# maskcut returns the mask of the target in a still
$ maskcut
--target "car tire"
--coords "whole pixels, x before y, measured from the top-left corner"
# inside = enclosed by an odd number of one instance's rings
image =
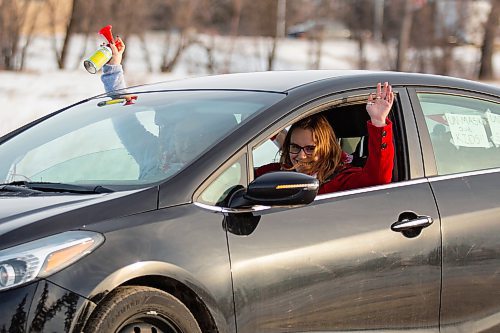
[[[163,333],[202,333],[195,318],[188,308],[176,298],[169,294],[161,290],[149,287],[135,286],[120,287],[110,293],[105,300],[100,303],[97,308],[91,316],[86,326],[85,333],[100,333],[104,332],[109,333],[148,333],[152,332]]]

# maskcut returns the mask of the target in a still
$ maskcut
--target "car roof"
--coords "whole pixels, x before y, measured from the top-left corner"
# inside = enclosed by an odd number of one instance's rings
[[[130,93],[152,91],[185,90],[240,90],[265,91],[285,93],[291,90],[320,81],[330,84],[332,80],[341,81],[370,82],[370,87],[372,82],[389,81],[393,86],[400,85],[421,85],[443,87],[452,87],[498,94],[500,90],[496,87],[474,81],[445,76],[426,74],[402,72],[354,70],[300,70],[296,71],[270,71],[215,75],[180,79],[137,86],[127,88]]]
[[[215,89],[254,90],[280,92],[284,92],[303,85],[325,79],[367,73],[369,71],[357,71],[351,70],[347,71],[335,70],[304,70],[300,71],[269,71],[241,73],[225,74],[206,76],[188,78],[162,82],[141,86],[155,90],[188,89]]]

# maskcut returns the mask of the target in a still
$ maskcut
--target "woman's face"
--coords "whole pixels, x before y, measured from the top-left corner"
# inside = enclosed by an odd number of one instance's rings
[[[295,170],[299,172],[304,172],[303,168],[303,164],[298,163],[300,162],[304,163],[305,162],[311,163],[315,160],[314,157],[314,151],[316,144],[313,139],[313,135],[311,129],[295,128],[291,134],[289,151],[289,155],[290,159],[294,166],[296,165]]]

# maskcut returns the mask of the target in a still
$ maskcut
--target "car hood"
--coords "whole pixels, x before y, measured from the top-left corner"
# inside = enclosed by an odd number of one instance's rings
[[[157,188],[99,194],[34,196],[30,197],[0,197],[0,240],[17,243],[14,239],[23,234],[29,234],[28,238],[38,238],[47,235],[67,230],[84,228],[90,224],[112,218],[134,214],[150,210],[156,209]]]
[[[93,203],[106,196],[108,194],[100,194],[96,195],[72,195],[50,196],[26,197],[0,197],[0,230],[6,221],[22,219],[31,216],[45,216],[71,209],[76,206],[84,206]]]

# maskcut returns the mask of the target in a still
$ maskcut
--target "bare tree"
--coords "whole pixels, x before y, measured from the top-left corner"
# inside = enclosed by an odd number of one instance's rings
[[[385,32],[397,40],[397,55],[394,69],[400,71],[415,71],[444,74],[449,74],[454,67],[453,51],[456,46],[460,45],[464,30],[464,25],[467,20],[461,18],[467,11],[468,1],[452,2],[441,2],[421,0],[406,0],[402,2],[392,1],[390,9],[385,17],[386,21]],[[393,33],[398,30],[398,34]]]
[[[472,12],[472,1],[461,1],[463,2],[441,3],[433,3],[435,17],[433,21],[435,22],[434,37],[434,45],[441,51],[437,54],[433,53],[434,67],[432,72],[443,75],[458,75],[462,76],[466,75],[465,65],[460,58],[454,58],[454,52],[457,47],[467,43],[466,28],[466,24],[470,21],[467,16]]]
[[[273,70],[275,61],[278,43],[279,39],[283,39],[285,34],[286,18],[286,0],[277,0],[274,11],[276,14],[274,22],[275,22],[275,33],[273,34],[270,49],[267,58],[267,70]]]
[[[26,59],[26,55],[29,47],[31,44],[35,31],[40,13],[41,11],[37,8],[36,7],[31,18],[30,22],[26,22],[29,24],[26,31],[25,36],[24,44],[22,47],[20,57],[19,69],[21,72],[24,68]],[[42,1],[39,1],[38,6],[43,6],[45,1],[46,0]]]
[[[339,12],[341,13],[341,17],[350,29],[352,33],[352,38],[358,43],[358,52],[357,67],[360,69],[364,69],[369,68],[365,54],[365,48],[368,40],[373,37],[372,30],[375,24],[374,16],[376,3],[371,0],[353,0],[351,1],[345,1],[342,7],[339,8]],[[335,12],[332,7],[331,12]],[[381,34],[380,30],[380,38],[382,38]]]
[[[20,41],[22,37],[22,29],[25,22],[31,1],[25,1],[23,2],[11,0],[0,0],[0,54],[1,58],[0,65],[0,69],[11,70],[16,70],[16,58],[18,55]]]
[[[237,38],[240,34],[240,23],[245,6],[247,2],[244,0],[196,0],[196,5],[192,14],[192,19],[193,23],[189,35],[189,42],[186,46],[185,50],[192,45],[197,45],[206,51],[206,59],[197,58],[193,62],[199,67],[205,67],[207,72],[211,74],[220,73],[229,73],[233,64],[232,58],[237,44]],[[217,57],[215,53],[223,53],[222,56]],[[218,38],[221,34],[229,38]]]
[[[78,4],[82,1],[78,0],[72,0],[71,9],[66,27],[65,35],[63,43],[58,59],[58,65],[59,69],[64,69],[66,61],[68,51],[71,40],[75,32],[76,27],[75,22],[78,11]]]
[[[231,22],[230,35],[231,37],[228,50],[227,50],[225,59],[223,72],[228,73],[230,69],[231,60],[235,45],[236,41],[236,38],[239,34],[240,21],[243,7],[244,3],[244,0],[232,0],[233,13],[231,18]]]
[[[481,56],[479,74],[479,79],[484,80],[489,80],[494,78],[493,61],[494,46],[496,35],[497,37],[499,29],[500,9],[500,0],[491,0],[491,7],[489,15],[484,28],[484,35],[481,50]]]
[[[265,60],[267,70],[273,69],[278,39],[277,20],[278,14],[278,0],[269,0],[267,1],[246,1],[245,4],[244,15],[241,16],[240,23],[240,34],[250,36],[259,36],[264,42],[266,49],[262,52],[262,56]]]
[[[396,64],[396,70],[401,71],[406,70],[406,51],[408,50],[410,43],[410,35],[412,26],[413,16],[412,0],[405,0],[405,4],[402,18],[403,16],[398,43],[398,48]]]
[[[315,3],[312,13],[315,16],[310,18],[310,21],[314,24],[310,32],[307,37],[310,41],[309,46],[310,44],[312,60],[309,68],[318,69],[321,67],[321,60],[323,56],[323,45],[330,28],[329,23],[336,19],[335,14],[339,8],[336,2],[322,0]]]
[[[148,45],[145,34],[144,32],[140,32],[138,35],[141,46],[141,50],[143,51],[143,56],[145,64],[146,62],[147,71],[149,72],[153,72],[153,65]]]
[[[80,3],[80,11],[78,17],[82,18],[78,22],[78,31],[83,35],[83,39],[81,51],[79,53],[80,55],[77,59],[76,63],[74,64],[75,68],[80,68],[82,65],[81,59],[84,59],[87,55],[87,46],[90,36],[95,34],[98,30],[95,24],[97,18],[93,11],[99,11],[100,8],[96,8],[98,4],[95,2],[98,1],[102,4],[102,1],[96,0],[87,0]]]
[[[214,55],[215,50],[216,46],[215,36],[214,34],[210,34],[207,42],[202,44],[202,47],[204,47],[206,51],[207,57],[206,68],[208,73],[211,74],[215,74],[216,70],[216,63]],[[227,67],[225,67],[225,70],[227,70]]]
[[[163,22],[166,33],[160,68],[162,72],[171,72],[177,64],[181,56],[188,46],[195,42],[192,29],[194,16],[196,7],[199,1],[193,0],[168,0],[166,10],[171,14],[166,16]]]
[[[64,69],[68,50],[70,43],[76,28],[75,21],[77,13],[77,7],[80,0],[71,0],[69,14],[64,16],[64,8],[60,7],[64,4],[56,0],[48,0],[47,4],[49,8],[50,22],[50,27],[53,37],[52,47],[54,52],[57,64],[59,69]],[[59,48],[57,41],[58,29],[60,26],[64,26],[64,35],[62,44]]]
[[[151,29],[151,25],[149,22],[149,15],[154,6],[148,7],[150,3],[146,0],[123,0],[119,1],[111,1],[110,14],[112,18],[111,22],[113,26],[113,32],[115,36],[118,35],[130,44],[132,35],[137,36],[141,47],[142,55],[148,71],[152,71],[153,67],[149,45],[146,39],[146,32]],[[124,65],[126,65],[126,56],[124,53]]]
[[[168,31],[164,43],[164,47],[162,57],[161,67],[160,68],[162,72],[171,72],[177,64],[181,56],[187,47],[195,41],[187,30],[181,30],[177,36],[173,31]]]

